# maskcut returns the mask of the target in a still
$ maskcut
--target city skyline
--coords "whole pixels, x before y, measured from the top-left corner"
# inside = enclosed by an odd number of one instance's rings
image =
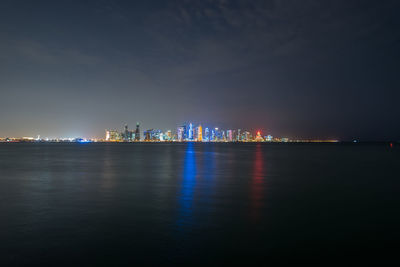
[[[100,133],[108,130],[112,130],[117,131],[121,133],[124,131],[126,126],[135,124],[136,125],[140,123],[142,129],[143,125],[147,125],[148,130],[153,129],[164,131],[173,130],[176,134],[178,128],[183,125],[192,123],[194,126],[193,127],[201,126],[203,129],[202,133],[207,129],[223,128],[227,130],[240,129],[246,130],[247,128],[253,134],[259,132],[267,133],[265,132],[273,133],[274,131],[265,127],[256,127],[251,129],[249,128],[241,127],[235,128],[227,126],[227,128],[219,126],[220,125],[228,125],[225,123],[220,123],[218,126],[213,125],[209,123],[196,123],[192,122],[182,123],[176,123],[176,125],[172,127],[165,127],[165,128],[154,126],[149,128],[148,124],[137,121],[138,122],[129,124],[125,122],[121,123],[119,126],[113,127],[105,127],[103,130],[93,134],[83,134],[88,131],[79,129],[75,129],[69,130],[66,133],[58,135],[52,134],[45,134],[47,133],[39,130],[29,130],[24,133],[20,134],[10,134],[8,135],[4,134],[3,128],[0,128],[0,138],[19,138],[26,137],[35,138],[38,136],[45,137],[49,139],[65,139],[80,138],[101,139],[105,139],[104,134]],[[334,135],[320,136],[317,135],[303,136],[296,134],[291,135],[281,135],[293,139],[301,139],[308,140],[306,139],[329,140],[342,140],[351,141],[358,138],[357,136],[353,136],[353,138],[345,139],[347,138],[340,138]],[[383,140],[364,140],[367,141],[394,141],[389,139]],[[144,134],[142,130],[141,132],[142,136]],[[239,123],[234,125],[240,125]]]
[[[189,122],[179,124],[174,130],[169,129],[165,130],[154,128],[143,130],[140,127],[140,122],[136,122],[134,128],[130,129],[128,124],[124,124],[123,129],[110,128],[105,130],[105,135],[102,137],[74,136],[65,137],[65,136],[52,137],[44,136],[39,134],[35,137],[26,135],[17,137],[17,136],[0,137],[0,142],[18,141],[27,142],[43,142],[47,141],[54,142],[133,142],[339,142],[340,140],[336,138],[322,138],[280,137],[274,136],[269,132],[260,130],[260,128],[254,129],[247,129],[243,128],[233,129],[226,129],[218,127],[211,127],[208,125]],[[354,139],[350,141],[357,142],[360,140]],[[350,140],[341,140],[345,142]]]
[[[144,130],[140,128],[141,122],[136,122],[134,129],[130,129],[128,124],[125,123],[122,128],[111,128],[105,129],[105,135],[89,136],[80,135],[70,136],[65,135],[59,136],[47,136],[42,134],[14,136],[0,136],[0,140],[45,141],[75,141],[79,140],[96,141],[116,141],[120,142],[149,141],[191,141],[218,142],[222,141],[226,142],[245,141],[256,141],[256,136],[261,141],[287,142],[289,140],[306,141],[311,140],[324,141],[339,141],[339,138],[305,138],[297,136],[291,137],[274,137],[270,132],[266,131],[261,128],[253,129],[240,128],[236,129],[226,129],[219,127],[214,127],[207,124],[187,122],[179,124],[175,129],[171,128],[167,129],[162,129],[155,127]]]
[[[115,129],[109,129],[105,131],[105,141],[123,142],[146,141],[175,141],[182,142],[186,141],[205,142],[225,142],[248,141],[287,141],[289,138],[275,138],[271,135],[261,136],[261,130],[255,130],[255,134],[245,129],[223,129],[216,127],[204,127],[204,133],[202,124],[195,124],[191,122],[185,123],[177,127],[175,131],[171,130],[151,129],[143,130],[143,136],[140,135],[140,123],[137,121],[135,130],[129,130],[127,123],[125,126],[123,132]]]

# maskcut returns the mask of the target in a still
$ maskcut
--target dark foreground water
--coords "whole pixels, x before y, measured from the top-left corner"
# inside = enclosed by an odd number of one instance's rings
[[[391,148],[386,144],[189,144],[0,144],[0,265],[42,264],[55,266],[64,265],[168,264],[191,263],[201,264],[254,263],[311,263],[386,262],[399,261],[400,223],[400,151],[398,147]]]

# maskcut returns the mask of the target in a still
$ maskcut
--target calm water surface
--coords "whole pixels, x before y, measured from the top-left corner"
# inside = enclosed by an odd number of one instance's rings
[[[46,264],[51,265],[177,264],[182,263],[212,264],[231,263],[277,263],[382,262],[397,261],[400,237],[400,155],[398,147],[391,148],[386,144],[186,144],[0,144],[0,265]]]

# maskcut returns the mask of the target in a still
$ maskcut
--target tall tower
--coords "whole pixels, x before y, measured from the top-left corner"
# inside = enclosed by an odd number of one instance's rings
[[[136,125],[135,136],[135,141],[140,141],[140,125],[138,121]]]
[[[178,141],[184,141],[184,136],[185,136],[184,132],[185,132],[184,126],[181,126],[177,128],[177,135]]]
[[[191,123],[189,124],[188,135],[188,140],[193,140],[193,124]]]
[[[202,126],[200,125],[198,126],[197,141],[202,142]]]
[[[204,135],[205,141],[210,141],[209,133],[209,129],[207,126],[205,129],[205,137]]]
[[[124,140],[126,143],[129,139],[129,135],[128,126],[126,123],[125,126],[124,135],[123,133],[124,136]]]
[[[226,133],[226,140],[230,142],[234,141],[233,140],[233,131],[231,130],[227,130]]]
[[[220,139],[220,130],[217,128],[215,128],[213,140],[216,141],[220,141],[221,137]]]

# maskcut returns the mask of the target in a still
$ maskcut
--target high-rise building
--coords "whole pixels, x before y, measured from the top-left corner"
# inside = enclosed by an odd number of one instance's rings
[[[196,141],[197,141],[198,137],[198,127],[194,127],[193,130],[193,140]]]
[[[144,135],[145,141],[163,141],[163,134],[161,130],[158,130],[150,129],[146,131],[144,131]]]
[[[140,126],[139,122],[137,122],[136,127],[134,139],[136,141],[140,141]]]
[[[167,130],[164,136],[164,139],[168,141],[171,141],[172,139],[172,131],[171,130]]]
[[[135,132],[128,129],[128,125],[126,124],[123,132],[121,133],[122,139],[125,142],[130,142],[135,140],[136,136]]]
[[[125,128],[123,134],[123,139],[125,142],[129,141],[129,135],[128,126],[129,125],[125,124]]]
[[[184,124],[180,126],[177,129],[177,140],[180,141],[184,141],[188,139],[188,132],[187,130],[188,128],[186,124]]]
[[[154,133],[153,137],[153,141],[164,141],[163,132],[160,130],[155,130]]]
[[[242,141],[241,129],[238,129],[237,132],[237,141]]]
[[[245,142],[250,141],[251,141],[252,137],[250,132],[246,131],[243,133],[243,137],[242,141],[247,141]]]
[[[194,139],[194,135],[193,124],[191,123],[189,123],[188,130],[187,138],[190,142],[191,141]]]
[[[200,124],[197,128],[197,141],[201,142],[203,141],[202,132],[202,127]]]
[[[119,132],[115,130],[106,130],[106,141],[121,141],[121,136]]]
[[[206,141],[210,141],[210,139],[209,128],[207,127],[205,128],[204,139]]]
[[[144,141],[152,141],[153,135],[153,129],[150,129],[143,132],[144,137]]]
[[[183,126],[181,126],[177,128],[177,137],[178,141],[182,142],[183,140],[184,142],[185,136],[185,127]]]
[[[215,128],[214,131],[213,141],[219,141],[220,137],[220,132],[218,128]]]
[[[232,142],[233,140],[233,131],[231,130],[227,130],[227,138],[226,138],[228,142]]]
[[[232,133],[232,141],[237,141],[237,134],[236,130],[233,130]]]

